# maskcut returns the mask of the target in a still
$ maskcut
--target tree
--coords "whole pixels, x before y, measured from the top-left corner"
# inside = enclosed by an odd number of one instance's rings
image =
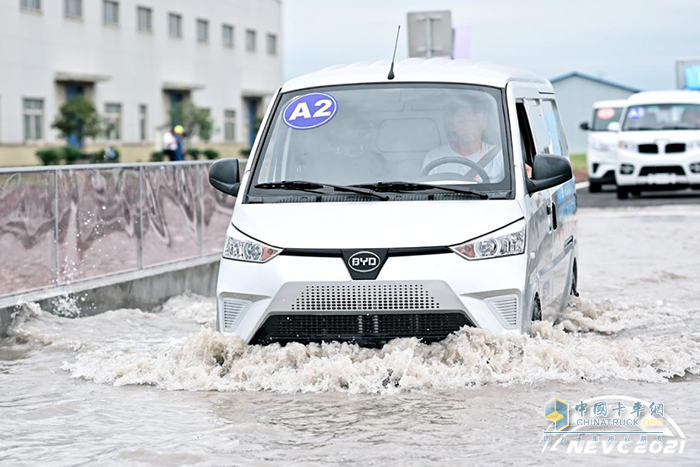
[[[173,126],[178,124],[183,126],[188,136],[197,136],[203,141],[208,142],[212,136],[213,128],[213,122],[209,110],[204,108],[199,108],[188,102],[187,103],[178,105],[171,108],[169,112],[170,116],[170,121]]]
[[[83,146],[83,142],[86,137],[95,137],[100,134],[101,128],[101,122],[100,117],[92,102],[82,96],[78,96],[71,99],[61,106],[58,114],[51,126],[59,131],[62,138],[68,140],[72,137],[76,138],[81,148]]]

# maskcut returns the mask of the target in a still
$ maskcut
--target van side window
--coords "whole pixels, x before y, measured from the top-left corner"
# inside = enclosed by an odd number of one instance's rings
[[[525,99],[525,107],[528,118],[528,120],[534,139],[535,149],[537,154],[555,154],[554,149],[554,145],[551,139],[549,131],[546,122],[543,108],[539,100],[529,99]]]
[[[534,158],[536,153],[535,146],[524,103],[522,102],[517,102],[516,107],[518,122],[520,130],[521,142],[521,149],[526,166],[526,169],[528,173],[528,179],[534,162]]]
[[[544,115],[544,117],[550,141],[550,146],[552,150],[552,154],[560,155],[568,157],[568,148],[562,127],[563,128],[556,104],[554,100],[543,100],[541,103]]]

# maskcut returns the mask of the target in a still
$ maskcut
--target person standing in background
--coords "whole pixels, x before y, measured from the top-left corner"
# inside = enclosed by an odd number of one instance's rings
[[[164,133],[162,142],[163,144],[163,153],[167,156],[170,161],[176,161],[176,155],[179,144],[174,129],[169,130]]]
[[[177,144],[175,152],[175,159],[173,160],[180,161],[184,161],[185,150],[184,145],[184,129],[182,125],[176,125],[173,130],[175,139]]]

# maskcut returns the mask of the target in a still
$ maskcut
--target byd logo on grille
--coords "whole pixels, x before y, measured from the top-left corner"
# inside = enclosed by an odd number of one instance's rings
[[[348,266],[353,270],[360,273],[367,273],[373,271],[379,267],[380,263],[380,259],[377,254],[367,251],[362,251],[354,254],[348,258]]]

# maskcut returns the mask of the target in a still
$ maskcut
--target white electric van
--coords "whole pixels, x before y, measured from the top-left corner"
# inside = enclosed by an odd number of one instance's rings
[[[627,199],[630,193],[638,194],[644,191],[673,190],[689,188],[700,189],[700,91],[653,91],[635,94],[628,99],[621,125],[615,129],[619,130],[616,170],[617,193],[618,199]]]
[[[615,185],[615,164],[618,133],[610,130],[610,123],[619,123],[626,100],[604,100],[593,103],[593,115],[591,123],[581,122],[580,129],[589,131],[586,157],[589,180],[589,192],[594,193],[600,192],[603,185],[608,184]]]
[[[572,171],[552,86],[547,80],[531,73],[492,65],[449,59],[411,59],[397,63],[392,76],[389,61],[338,66],[286,82],[271,101],[244,172],[240,178],[237,159],[218,160],[210,169],[210,183],[219,190],[237,197],[221,260],[217,289],[218,330],[257,344],[338,340],[376,346],[398,337],[417,337],[427,342],[440,340],[465,326],[484,328],[496,333],[528,331],[533,320],[554,319],[576,290],[577,271],[576,200]]]

